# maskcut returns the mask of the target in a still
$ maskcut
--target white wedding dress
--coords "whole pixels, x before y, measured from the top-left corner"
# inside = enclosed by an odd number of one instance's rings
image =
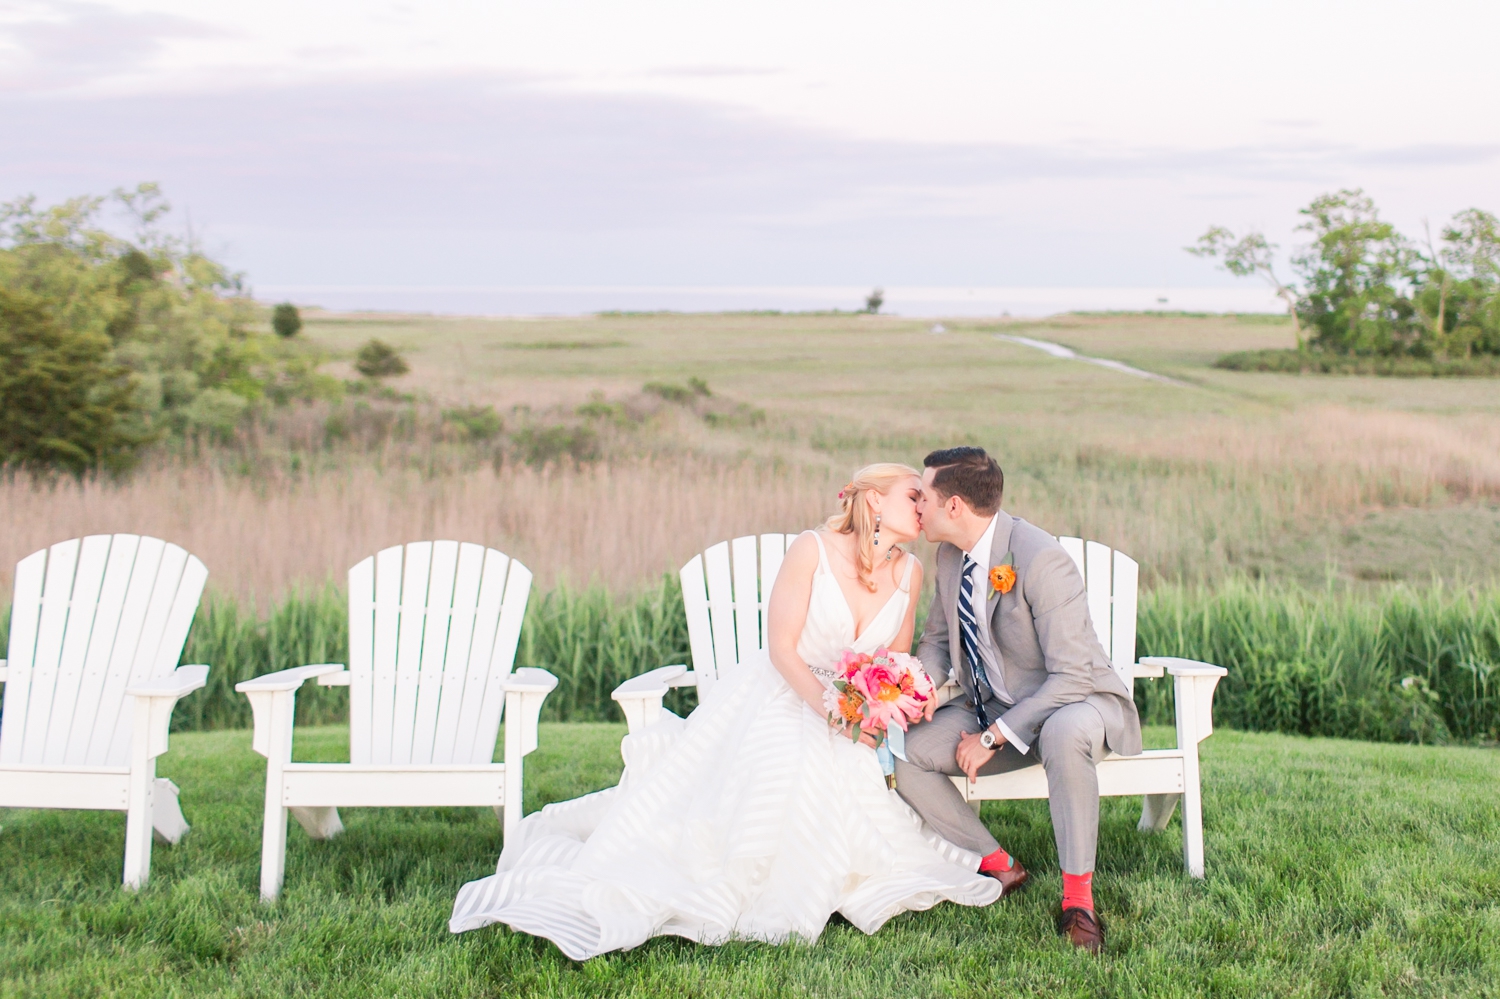
[[[1000,897],[1000,883],[976,872],[980,857],[938,838],[887,785],[874,751],[831,731],[824,717],[793,691],[762,651],[728,671],[686,720],[667,714],[662,721],[623,740],[625,771],[619,786],[547,807],[523,819],[505,844],[494,875],[465,885],[457,897],[449,928],[456,933],[498,922],[551,940],[573,960],[640,945],[654,935],[674,934],[711,945],[734,939],[814,942],[834,911],[871,935],[894,915],[947,901],[982,906]],[[861,634],[822,549],[798,653],[820,676],[830,677],[845,648],[870,653],[897,637],[910,601],[911,557],[901,586]]]

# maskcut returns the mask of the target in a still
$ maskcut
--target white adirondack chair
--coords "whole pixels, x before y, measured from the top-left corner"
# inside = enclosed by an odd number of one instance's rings
[[[1212,733],[1211,701],[1219,679],[1228,673],[1222,667],[1184,659],[1151,656],[1135,662],[1138,565],[1134,560],[1099,543],[1066,537],[1058,539],[1084,575],[1092,620],[1113,665],[1129,689],[1137,678],[1174,677],[1177,749],[1151,750],[1130,758],[1111,753],[1098,768],[1101,796],[1145,796],[1140,830],[1164,830],[1180,799],[1183,807],[1184,866],[1193,877],[1203,877],[1204,863],[1198,743]],[[693,661],[691,672],[685,665],[664,666],[625,682],[612,695],[623,710],[631,732],[655,722],[662,711],[662,698],[670,688],[697,684],[700,693],[748,652],[764,647],[766,602],[792,535],[762,535],[758,573],[755,536],[713,546],[681,570]],[[1046,778],[1040,764],[1006,774],[981,778],[972,786],[965,777],[954,777],[954,784],[977,811],[982,800],[1006,800],[1048,797]],[[960,690],[953,680],[940,693],[946,700]]]
[[[235,686],[251,700],[254,718],[253,749],[268,758],[260,892],[267,901],[278,895],[283,884],[288,810],[313,839],[327,839],[343,831],[337,807],[488,806],[497,812],[507,837],[522,814],[522,758],[536,748],[539,711],[558,680],[544,669],[512,667],[533,574],[524,565],[491,548],[438,540],[388,548],[354,566],[349,573],[350,663],[301,666],[264,675]],[[350,763],[330,764],[292,763],[295,690],[312,677],[322,686],[349,686]],[[507,721],[503,763],[492,762],[502,711]]]
[[[1140,831],[1163,830],[1181,799],[1184,867],[1192,877],[1204,877],[1201,783],[1197,745],[1212,733],[1212,701],[1215,688],[1227,671],[1221,667],[1191,660],[1167,657],[1135,658],[1138,585],[1138,563],[1102,544],[1064,536],[1058,539],[1084,575],[1091,619],[1103,647],[1109,652],[1112,665],[1129,690],[1137,678],[1156,679],[1166,674],[1173,677],[1177,749],[1149,750],[1130,758],[1111,753],[1097,766],[1100,796],[1144,796]],[[1010,773],[981,777],[972,786],[964,776],[954,778],[954,784],[977,811],[980,801],[1048,798],[1046,778],[1040,764]]]
[[[177,665],[207,577],[204,564],[181,548],[155,538],[118,533],[70,540],[32,554],[17,564],[7,660],[0,662],[5,695],[0,725],[0,807],[123,811],[127,815],[123,875],[124,886],[137,889],[149,879],[152,837],[175,845],[189,829],[181,812],[175,783],[155,776],[156,758],[167,750],[170,715],[177,700],[206,684],[208,665]]]
[[[624,682],[611,694],[624,713],[629,730],[635,732],[657,721],[665,694],[675,687],[696,686],[701,699],[720,677],[751,653],[764,648],[766,629],[766,603],[788,547],[797,534],[766,534],[758,536],[745,536],[716,544],[689,561],[680,572],[693,666],[691,670],[684,664],[666,665]]]

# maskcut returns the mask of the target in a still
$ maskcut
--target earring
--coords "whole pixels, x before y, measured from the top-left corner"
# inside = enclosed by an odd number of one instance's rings
[[[873,546],[878,548],[880,543],[880,532],[881,516],[878,512],[875,519],[875,525],[873,541]]]

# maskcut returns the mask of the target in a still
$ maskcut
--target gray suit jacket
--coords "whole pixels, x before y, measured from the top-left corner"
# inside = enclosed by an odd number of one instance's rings
[[[1121,755],[1136,755],[1142,751],[1140,724],[1132,694],[1111,667],[1091,622],[1083,578],[1069,555],[1049,533],[1000,510],[991,548],[990,569],[1003,563],[1007,553],[1013,553],[1017,580],[1009,593],[991,595],[989,625],[1006,686],[1016,703],[999,714],[1006,726],[1031,747],[1050,714],[1069,704],[1087,700],[1103,717],[1108,747]],[[936,591],[916,654],[940,687],[953,671],[954,659],[962,661],[962,642],[957,629],[957,603],[963,552],[946,542],[938,548],[936,560]],[[957,678],[971,705],[975,697],[967,664],[957,670]]]

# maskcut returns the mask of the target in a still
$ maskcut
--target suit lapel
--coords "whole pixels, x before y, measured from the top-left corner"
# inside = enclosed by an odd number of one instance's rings
[[[950,623],[949,642],[950,672],[956,675],[961,687],[973,698],[961,631],[962,626],[958,614],[958,601],[964,553],[955,546],[946,542],[939,549],[939,567],[949,583],[945,600],[945,612]],[[941,564],[946,555],[947,565]]]
[[[1005,667],[1000,638],[1000,614],[1001,604],[1010,595],[994,592],[988,581],[988,575],[995,567],[1004,564],[1006,556],[1011,553],[1011,542],[1015,520],[1002,509],[998,512],[995,531],[992,540],[985,582],[990,623],[992,643],[998,665],[1003,673]]]

